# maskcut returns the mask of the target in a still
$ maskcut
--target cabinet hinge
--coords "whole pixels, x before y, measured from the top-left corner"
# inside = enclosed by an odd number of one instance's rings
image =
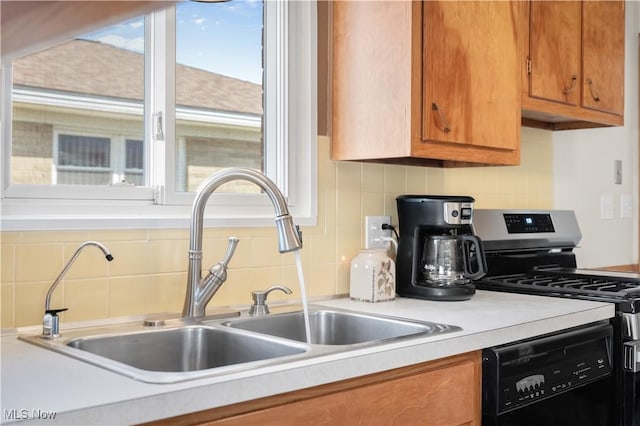
[[[529,76],[532,72],[532,62],[530,58],[528,57],[527,56],[526,63],[526,67],[527,73]]]

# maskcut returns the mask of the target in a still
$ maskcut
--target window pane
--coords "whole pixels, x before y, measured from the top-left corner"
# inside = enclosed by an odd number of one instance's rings
[[[144,175],[143,171],[144,165],[144,144],[142,140],[137,140],[127,139],[126,142],[125,165],[126,169],[124,174],[124,178],[126,182],[132,183],[137,186],[144,186]]]
[[[13,75],[11,184],[63,184],[103,185],[121,181],[124,177],[125,161],[125,138],[144,140],[143,104],[144,84],[144,18],[140,17],[13,60]],[[69,170],[68,166],[107,168],[111,171]]]
[[[126,159],[125,161],[126,165],[126,169],[143,169],[144,165],[143,148],[143,140],[136,140],[126,139]]]
[[[107,185],[111,183],[111,174],[109,171],[105,172],[92,171],[70,170],[58,170],[56,178],[56,183],[59,184],[86,185]]]
[[[219,169],[232,166],[253,168],[264,172],[263,126],[262,47],[263,2],[250,0],[236,0],[226,3],[181,3],[176,6],[176,114],[177,118],[176,129],[176,186],[178,191],[195,191],[203,180]],[[244,182],[233,182],[224,186],[219,190],[230,192],[258,192],[259,188],[252,184]]]
[[[105,168],[110,167],[111,161],[110,156],[111,144],[111,140],[107,138],[87,137],[83,136],[63,135],[59,135],[58,142],[58,166],[100,167]]]

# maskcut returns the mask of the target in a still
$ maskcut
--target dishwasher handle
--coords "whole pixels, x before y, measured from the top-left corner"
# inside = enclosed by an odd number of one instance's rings
[[[624,364],[625,370],[635,373],[640,372],[640,341],[634,341],[630,342],[624,343]]]

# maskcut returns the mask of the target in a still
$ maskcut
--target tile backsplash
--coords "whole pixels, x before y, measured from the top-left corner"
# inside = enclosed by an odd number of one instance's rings
[[[185,229],[142,229],[138,230],[1,232],[0,315],[1,329],[40,324],[46,291],[80,243],[89,239],[102,241],[115,256],[114,262],[107,262],[100,251],[90,247],[81,254],[53,295],[52,306],[69,308],[61,317],[61,321],[75,321],[181,310],[185,292],[189,231]],[[318,218],[316,227],[303,227],[304,248],[301,252],[308,296],[322,296],[349,293],[349,263],[360,249],[363,239],[363,218],[367,215],[391,215],[397,225],[395,197],[402,194],[449,194],[474,196],[477,208],[552,208],[552,144],[550,131],[522,128],[522,162],[521,166],[442,169],[330,161],[329,156],[329,138],[318,138]],[[278,284],[287,285],[295,292],[290,297],[275,291],[269,299],[300,298],[294,254],[278,254],[275,227],[262,228],[205,229],[203,265],[212,265],[224,255],[227,236],[234,235],[242,239],[229,268],[228,280],[212,300],[210,306],[250,304],[250,291]]]

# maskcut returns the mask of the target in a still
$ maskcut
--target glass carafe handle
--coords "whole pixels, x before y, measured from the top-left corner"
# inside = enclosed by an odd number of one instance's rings
[[[462,235],[460,237],[462,241],[463,253],[462,253],[464,269],[464,277],[473,280],[481,279],[487,272],[486,260],[481,240],[476,235]],[[474,272],[470,270],[471,256],[471,252],[470,247],[471,245],[475,246],[478,270]]]

